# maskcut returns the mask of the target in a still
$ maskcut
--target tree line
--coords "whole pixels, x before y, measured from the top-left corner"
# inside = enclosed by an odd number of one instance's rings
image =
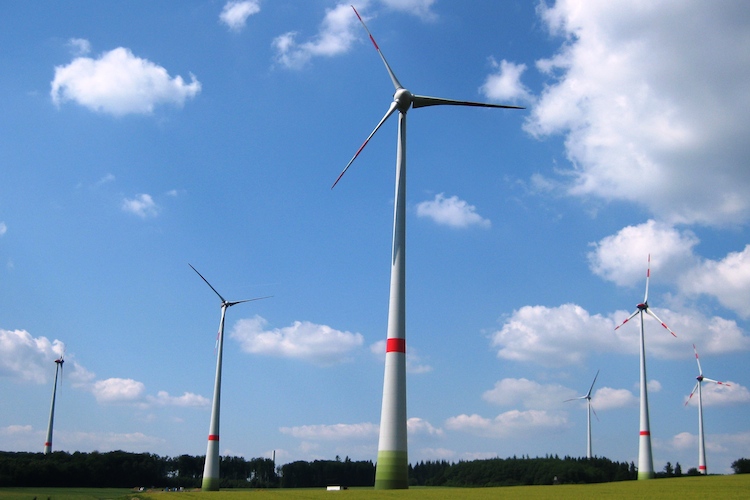
[[[58,451],[50,454],[19,452],[0,452],[0,487],[34,486],[61,487],[172,487],[200,488],[205,457],[187,455],[164,457],[148,453],[112,452],[70,453]],[[612,482],[637,479],[637,469],[633,463],[615,462],[603,457],[588,458],[560,457],[556,456],[536,457],[515,457],[453,462],[443,461],[422,461],[409,465],[410,485],[468,487]],[[274,488],[323,487],[334,484],[349,487],[374,485],[375,465],[372,461],[352,461],[349,457],[332,460],[297,461],[277,467],[272,459],[223,456],[220,460],[221,488]],[[657,473],[657,477],[673,477],[683,475],[679,462],[674,467],[668,462],[663,472]],[[750,473],[750,459],[741,458],[731,464],[735,473]],[[698,471],[691,468],[686,475],[697,475]]]

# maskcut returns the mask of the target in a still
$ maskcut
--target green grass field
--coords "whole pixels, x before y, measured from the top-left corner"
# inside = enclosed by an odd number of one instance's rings
[[[490,488],[412,488],[408,490],[379,491],[363,488],[329,492],[324,489],[225,490],[205,493],[199,491],[138,493],[123,489],[49,488],[0,488],[0,499],[31,500],[35,497],[39,500],[82,500],[105,499],[128,500],[206,499],[227,500],[305,500],[330,499],[361,500],[398,499],[428,500],[451,499],[481,500],[498,499],[546,499],[551,498],[564,500],[585,498],[608,499],[710,499],[750,499],[750,474],[718,476],[670,478],[647,481],[632,481],[586,485],[530,486]]]

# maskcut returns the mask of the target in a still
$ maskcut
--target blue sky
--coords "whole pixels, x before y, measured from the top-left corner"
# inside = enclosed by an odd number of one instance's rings
[[[397,120],[386,122],[333,191],[329,187],[392,102],[393,85],[348,3],[263,1],[177,2],[16,2],[0,9],[0,450],[42,451],[56,360],[65,349],[65,375],[58,397],[53,449],[72,451],[128,449],[170,455],[206,453],[220,301],[190,268],[191,263],[230,301],[272,294],[273,298],[232,307],[227,314],[220,452],[251,457],[276,455],[278,463],[325,458],[375,459],[383,377]],[[646,342],[655,469],[679,461],[684,470],[697,466],[697,407],[684,404],[698,374],[691,344],[697,344],[705,376],[731,383],[730,387],[703,386],[708,472],[726,472],[750,447],[750,333],[750,176],[747,137],[750,130],[750,7],[742,2],[452,2],[445,0],[370,0],[355,3],[402,84],[416,94],[526,106],[525,111],[443,107],[412,110],[408,113],[407,303],[409,460],[586,454],[586,406],[564,400],[585,394],[597,370],[601,371],[594,390],[593,452],[614,460],[638,461],[638,322],[613,330],[643,300],[648,254],[651,258],[650,307],[678,334],[676,339],[647,317]]]

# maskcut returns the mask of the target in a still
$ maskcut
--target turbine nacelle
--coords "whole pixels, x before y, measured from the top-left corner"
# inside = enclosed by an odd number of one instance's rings
[[[412,105],[413,101],[413,96],[410,91],[404,88],[398,88],[394,94],[394,101],[398,110],[402,113],[406,113]]]
[[[648,309],[648,305],[647,302],[645,302],[637,305],[637,309],[644,312]]]

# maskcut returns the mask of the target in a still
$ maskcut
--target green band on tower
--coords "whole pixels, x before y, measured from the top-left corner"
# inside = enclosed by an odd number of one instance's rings
[[[638,474],[637,479],[640,480],[646,480],[653,479],[655,476],[654,472],[644,471],[645,472],[638,471]]]
[[[376,466],[375,482],[374,489],[408,489],[408,457],[406,451],[379,451]]]
[[[219,491],[220,479],[216,478],[204,477],[202,481],[202,491]]]

